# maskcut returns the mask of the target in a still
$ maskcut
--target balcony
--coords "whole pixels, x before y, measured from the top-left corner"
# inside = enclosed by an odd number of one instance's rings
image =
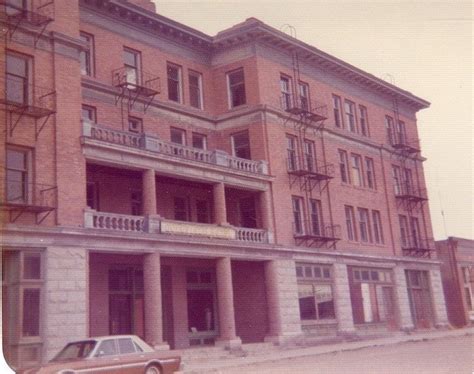
[[[295,157],[289,157],[287,161],[288,173],[292,175],[299,176],[305,176],[319,181],[324,180],[328,180],[334,178],[334,165],[332,164],[317,165],[313,159],[308,160],[306,157],[302,162]]]
[[[257,175],[268,175],[267,161],[258,161],[239,158],[231,156],[225,152],[220,150],[210,151],[186,146],[162,140],[148,134],[136,134],[129,132],[121,131],[101,126],[85,121],[83,121],[83,136],[86,138],[96,140],[100,142],[117,145],[129,148],[148,151],[160,156],[170,157],[172,159],[196,163],[202,166],[215,166],[222,167],[240,172],[251,173]]]
[[[395,149],[403,154],[410,155],[420,152],[420,143],[418,139],[407,140],[405,135],[403,136],[395,134],[391,140],[391,146]]]
[[[340,225],[319,225],[311,220],[304,220],[299,222],[293,222],[293,231],[295,240],[297,245],[303,244],[309,247],[320,247],[329,245],[331,247],[341,238],[341,229]]]
[[[10,222],[14,222],[22,215],[27,212],[35,214],[36,218],[36,223],[39,224],[49,215],[49,213],[56,209],[57,203],[57,190],[55,186],[36,183],[29,183],[22,181],[6,180],[8,181],[1,181],[0,183],[6,187],[6,198],[0,201],[0,208],[1,210],[10,212]]]
[[[402,251],[404,256],[420,257],[430,258],[431,254],[434,250],[433,239],[410,236],[410,237],[401,238],[402,247]]]
[[[255,244],[262,244],[269,243],[269,238],[266,230],[235,227],[230,225],[222,226],[215,224],[206,224],[193,222],[172,220],[163,218],[158,216],[154,217],[148,216],[147,217],[103,212],[87,209],[85,212],[85,228],[105,230],[115,232],[126,232],[156,234],[168,235],[180,237],[187,237],[229,240]]]
[[[325,120],[328,118],[327,111],[327,106],[324,104],[316,101],[310,102],[307,98],[301,97],[295,97],[292,95],[285,94],[281,96],[280,101],[281,108],[292,115],[298,116],[309,121],[314,122],[320,122]]]
[[[25,6],[20,6],[21,2],[10,0],[0,0],[0,20],[4,20],[10,25],[16,28],[22,22],[34,27],[42,27],[54,20],[54,0],[35,0],[30,8]]]
[[[414,188],[412,184],[406,182],[401,184],[399,188],[395,192],[395,197],[400,200],[405,202],[414,204],[423,202],[428,200],[426,188]]]
[[[144,100],[144,110],[146,110],[153,100],[155,96],[160,93],[161,89],[160,77],[142,70],[125,66],[120,68],[119,68],[112,71],[112,85],[118,88],[119,92],[116,98],[116,102],[126,100],[129,109],[132,109],[135,102],[140,98]]]

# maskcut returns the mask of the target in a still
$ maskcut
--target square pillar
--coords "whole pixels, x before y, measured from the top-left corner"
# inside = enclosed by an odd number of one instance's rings
[[[414,330],[414,324],[411,312],[410,304],[405,273],[405,269],[399,266],[396,266],[393,271],[394,275],[395,291],[395,295],[397,300],[398,310],[398,318],[399,328],[402,330]]]
[[[219,325],[220,337],[216,340],[216,345],[222,345],[230,349],[241,347],[241,340],[237,337],[236,332],[234,310],[234,301],[232,281],[232,274],[231,261],[229,257],[225,257],[217,259],[216,264],[217,291],[219,318]]]
[[[341,334],[354,334],[355,330],[353,318],[353,313],[352,306],[349,283],[347,265],[340,263],[336,263],[333,265],[334,283],[334,297],[336,317],[338,322],[338,332]]]
[[[444,327],[448,327],[448,319],[446,307],[445,297],[443,289],[441,274],[439,268],[430,270],[430,279],[433,304],[433,310],[434,324],[436,328]]]
[[[143,206],[143,215],[156,215],[157,213],[156,185],[155,170],[149,169],[144,171],[143,170],[142,179],[142,184]]]
[[[265,279],[267,295],[269,334],[264,340],[280,344],[302,335],[299,307],[297,281],[296,277],[295,264],[294,260],[273,260],[265,263]]]
[[[226,206],[225,191],[225,187],[224,183],[218,183],[213,185],[213,189],[214,211],[214,215],[215,223],[221,225],[228,225],[227,218]]]
[[[145,301],[145,337],[147,342],[156,349],[169,349],[169,346],[163,342],[163,329],[162,306],[161,277],[161,267],[160,254],[156,252],[144,257],[143,269]]]

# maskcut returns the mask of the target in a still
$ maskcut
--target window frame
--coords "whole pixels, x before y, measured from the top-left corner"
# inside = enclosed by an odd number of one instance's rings
[[[293,226],[293,230],[294,234],[304,234],[305,232],[304,221],[304,208],[303,197],[299,196],[294,196],[293,194],[292,199],[292,204]]]
[[[308,201],[309,207],[309,212],[311,227],[311,231],[313,235],[320,236],[325,236],[323,211],[322,210],[322,201],[319,199],[310,198]]]
[[[184,103],[183,93],[183,89],[182,68],[181,66],[171,62],[167,62],[166,66],[167,76],[168,101],[171,101],[182,104]],[[172,91],[170,89],[171,83],[177,87],[174,87],[177,95],[176,99],[171,97],[170,95]],[[170,69],[175,69],[177,74],[177,78],[175,78],[170,76]]]
[[[394,189],[395,196],[399,196],[402,192],[401,170],[400,166],[396,165],[392,165],[392,174]]]
[[[342,100],[340,96],[338,95],[332,94],[333,110],[335,125],[338,128],[344,129],[344,123],[342,113]]]
[[[349,99],[345,99],[344,102],[344,110],[345,118],[347,121],[347,126],[349,131],[353,133],[358,133],[357,125],[357,121],[355,107],[355,103]]]
[[[349,205],[345,205],[344,208],[345,214],[346,228],[347,236],[349,241],[357,241],[358,238],[356,226],[355,215],[354,207]]]
[[[231,138],[232,154],[235,157],[252,160],[251,159],[251,149],[250,134],[248,130],[244,130],[231,134]],[[246,134],[246,137],[248,141],[247,144],[236,147],[236,143],[235,138],[243,135]],[[239,156],[240,150],[244,150],[247,149],[248,157],[243,157]]]
[[[192,133],[192,147],[197,149],[206,150],[208,149],[207,140],[207,136],[201,133],[193,132]],[[196,147],[195,144],[195,139],[196,139],[199,138],[203,141],[202,142],[203,147]]]
[[[82,104],[81,109],[81,117],[82,121],[86,121],[95,124],[97,124],[97,109],[96,107],[84,104]],[[92,119],[89,118],[85,119],[83,115],[84,113],[85,112],[92,114]]]
[[[12,103],[24,105],[30,105],[33,100],[33,90],[32,86],[33,80],[33,57],[14,51],[6,50],[5,57],[5,72],[6,86],[5,97],[7,101]],[[12,100],[9,95],[8,82],[13,82],[18,83],[20,79],[21,83],[21,102],[14,99]],[[18,72],[9,71],[9,64],[8,62],[9,58],[18,59],[24,61],[25,70],[24,75],[18,75]],[[15,97],[17,93],[16,91],[13,94]]]
[[[33,157],[34,157],[32,149],[21,147],[8,145],[6,146],[5,171],[5,200],[10,204],[28,204],[32,202],[32,185],[33,177],[32,173]],[[16,182],[15,180],[10,180],[8,175],[10,170],[13,173],[21,173],[21,185],[22,193],[21,191],[20,202],[18,198],[10,199],[8,189],[10,184]],[[12,156],[8,157],[10,152],[22,153],[24,161],[24,166],[20,169],[13,165],[8,164]]]
[[[339,159],[339,169],[341,177],[341,179],[343,183],[350,184],[351,182],[349,168],[349,164],[348,155],[347,151],[340,149],[338,149]]]
[[[385,115],[385,123],[387,138],[389,145],[393,146],[395,138],[394,135],[394,121],[393,117],[389,116],[390,115]]]
[[[309,112],[311,109],[311,101],[310,88],[308,83],[299,80],[298,85],[298,91],[299,107],[303,110]]]
[[[244,67],[239,68],[235,69],[226,73],[227,84],[228,98],[228,108],[231,109],[244,105],[247,103],[246,87],[245,82],[245,78]],[[231,83],[231,76],[238,73],[242,73],[242,80],[234,84]],[[236,103],[235,101],[239,97],[235,95],[237,89],[241,88],[243,95],[239,99],[241,100]]]
[[[186,139],[187,141],[186,131],[187,130],[175,127],[170,127],[170,142],[174,144],[183,145],[181,146],[186,146]],[[181,139],[179,143],[173,140],[173,134],[177,135],[179,132],[180,139]]]
[[[409,233],[410,235],[410,230],[407,216],[405,215],[399,215],[400,236],[400,240],[402,248],[405,248],[411,245],[410,238]]]
[[[280,81],[279,79],[280,87],[280,93],[281,101],[283,108],[283,110],[287,110],[291,109],[293,105],[292,100],[293,95],[292,92],[292,78],[285,74],[280,74]]]
[[[303,141],[303,148],[304,164],[305,170],[312,172],[317,170],[316,153],[315,142],[311,140],[305,139]]]
[[[201,111],[204,107],[203,102],[203,77],[202,73],[189,69],[188,68],[189,101],[189,105],[197,109],[201,109]],[[197,105],[194,105],[193,100],[193,88],[198,91],[197,92]],[[198,81],[198,85],[196,86],[191,83],[191,77],[195,77]]]
[[[80,30],[80,38],[83,42],[87,44],[88,48],[87,50],[82,50],[80,53],[81,71],[81,75],[91,77],[95,77],[95,44],[94,35]],[[84,56],[85,63],[86,65],[83,72],[82,60],[82,56]]]
[[[142,134],[143,132],[143,119],[141,118],[136,117],[132,116],[129,116],[128,119],[128,131],[135,134]],[[138,130],[132,128],[135,126],[135,124],[138,125]]]
[[[359,122],[361,135],[368,137],[370,137],[370,130],[368,118],[368,113],[367,109],[368,108],[363,105],[359,104]]]
[[[381,212],[378,210],[372,210],[372,221],[374,236],[374,242],[377,244],[384,244],[384,238],[382,222],[381,216]]]
[[[298,170],[299,163],[298,160],[298,141],[297,137],[291,134],[286,134],[286,139],[287,167],[288,171],[294,171]]]
[[[350,154],[351,166],[351,181],[354,186],[359,187],[364,187],[364,181],[362,163],[362,159],[361,155],[353,153]]]
[[[358,207],[357,209],[358,213],[359,227],[360,238],[361,242],[367,243],[371,243],[373,242],[370,222],[369,210],[365,208]]]
[[[366,187],[376,190],[377,188],[375,173],[375,168],[374,159],[370,157],[365,157],[365,168],[366,182]]]
[[[142,62],[141,52],[131,48],[123,46],[123,64],[125,68],[126,74],[126,82],[138,86],[142,83],[142,70],[141,66]],[[128,53],[134,56],[134,65],[130,65],[126,63],[125,53]],[[132,71],[133,69],[135,78],[129,81],[129,71]]]

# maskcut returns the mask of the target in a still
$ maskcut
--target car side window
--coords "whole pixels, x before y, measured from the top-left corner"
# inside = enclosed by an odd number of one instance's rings
[[[116,344],[114,339],[110,339],[108,340],[104,340],[100,345],[97,352],[96,357],[108,356],[117,354]]]
[[[138,353],[139,352],[143,352],[143,349],[135,342],[133,342],[134,345]]]
[[[135,352],[135,348],[131,338],[119,338],[118,341],[119,348],[120,354],[136,353]]]

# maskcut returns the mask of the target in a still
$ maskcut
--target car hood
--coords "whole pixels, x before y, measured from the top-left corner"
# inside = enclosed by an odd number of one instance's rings
[[[55,362],[50,362],[37,367],[30,368],[17,372],[23,374],[45,374],[56,373],[62,370],[75,369],[79,368],[83,365],[85,360],[74,360]]]

